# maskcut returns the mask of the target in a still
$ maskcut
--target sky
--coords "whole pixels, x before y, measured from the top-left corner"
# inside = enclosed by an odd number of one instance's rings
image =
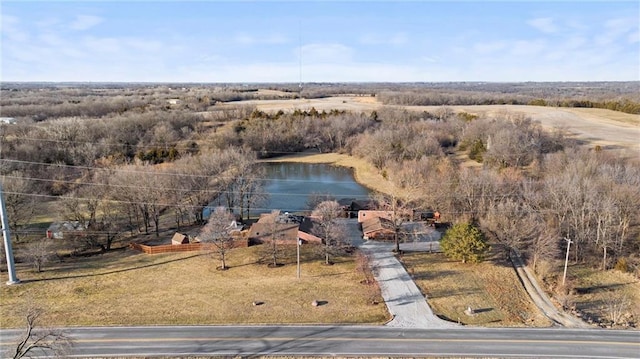
[[[0,3],[1,25],[1,81],[101,82],[192,82],[196,83],[235,82],[429,82],[474,81],[509,82],[536,81],[640,81],[640,1],[368,1],[105,1],[47,1],[4,0]]]

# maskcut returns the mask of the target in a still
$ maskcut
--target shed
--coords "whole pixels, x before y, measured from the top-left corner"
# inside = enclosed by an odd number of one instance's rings
[[[46,237],[49,239],[64,239],[64,234],[72,232],[81,232],[87,229],[86,227],[78,221],[64,221],[62,222],[54,222],[47,228],[46,233]]]
[[[189,244],[189,238],[187,235],[176,232],[172,238],[171,243],[172,245]]]

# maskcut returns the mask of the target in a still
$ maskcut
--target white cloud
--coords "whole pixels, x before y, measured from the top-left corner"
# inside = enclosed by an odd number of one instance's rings
[[[593,39],[599,45],[608,45],[613,43],[624,37],[628,40],[633,33],[638,31],[638,20],[630,17],[628,18],[619,18],[606,20],[603,26],[605,30]]]
[[[73,30],[86,30],[91,28],[103,22],[103,20],[101,17],[90,15],[77,15],[74,21],[69,24],[69,28]]]
[[[493,41],[491,42],[480,42],[473,45],[473,49],[476,53],[483,54],[490,54],[502,50],[507,47],[507,42],[503,41]]]
[[[335,43],[317,43],[315,44],[310,44],[302,46],[302,56],[303,62],[310,63],[340,63],[351,62],[353,51],[351,48],[341,44]],[[299,55],[298,50],[295,55]]]
[[[391,35],[383,35],[370,33],[364,35],[360,37],[359,42],[366,45],[392,45],[397,46],[406,44],[410,41],[407,33],[403,32],[399,32]]]
[[[245,33],[239,33],[234,36],[232,41],[235,43],[243,45],[250,45],[255,43],[256,39],[253,37]]]
[[[543,40],[518,40],[520,41],[515,41],[511,47],[511,53],[516,56],[532,56],[536,55],[540,53],[545,49],[546,45]]]
[[[527,24],[544,33],[550,34],[558,32],[558,27],[554,24],[554,20],[548,16],[543,18],[537,18],[527,21]]]
[[[244,45],[256,45],[265,44],[270,45],[285,44],[289,42],[289,39],[285,35],[278,33],[272,33],[261,36],[257,36],[244,33],[237,33],[234,37],[233,35],[231,42],[235,44]]]
[[[0,17],[0,19],[2,26],[0,26],[0,30],[3,36],[6,36],[9,40],[19,42],[26,42],[29,38],[29,34],[21,28],[20,24],[20,20],[18,17],[2,14]]]
[[[83,40],[82,45],[91,52],[99,54],[102,53],[117,53],[121,52],[122,48],[122,44],[120,40],[116,38],[107,38],[109,37],[100,38],[92,36],[86,36]]]

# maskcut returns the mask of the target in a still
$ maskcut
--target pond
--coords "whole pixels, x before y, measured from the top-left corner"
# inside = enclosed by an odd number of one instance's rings
[[[332,196],[337,200],[346,198],[360,200],[365,200],[369,198],[370,190],[356,182],[351,169],[327,164],[315,164],[290,162],[282,163],[274,163],[266,162],[265,166],[266,172],[265,192],[269,194],[269,198],[262,206],[261,212],[267,212],[273,209],[278,209],[282,211],[296,212],[309,210],[307,202],[312,194],[327,194]]]

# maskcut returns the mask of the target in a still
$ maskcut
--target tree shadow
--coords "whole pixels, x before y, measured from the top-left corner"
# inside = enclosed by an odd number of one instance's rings
[[[482,308],[478,309],[473,309],[473,313],[476,314],[478,314],[492,311],[495,309],[491,308]]]
[[[190,256],[153,263],[150,264],[140,265],[128,268],[114,270],[97,273],[60,276],[44,278],[34,279],[30,279],[22,280],[22,283],[39,282],[53,281],[56,280],[68,279],[85,278],[102,276],[111,274],[127,272],[146,268],[155,267],[167,264],[186,260],[200,256],[207,255],[203,253],[199,253]]]
[[[600,285],[585,287],[577,287],[575,288],[576,294],[593,294],[603,292],[605,292],[634,283],[635,282],[628,282],[626,283],[620,283],[614,284]]]

